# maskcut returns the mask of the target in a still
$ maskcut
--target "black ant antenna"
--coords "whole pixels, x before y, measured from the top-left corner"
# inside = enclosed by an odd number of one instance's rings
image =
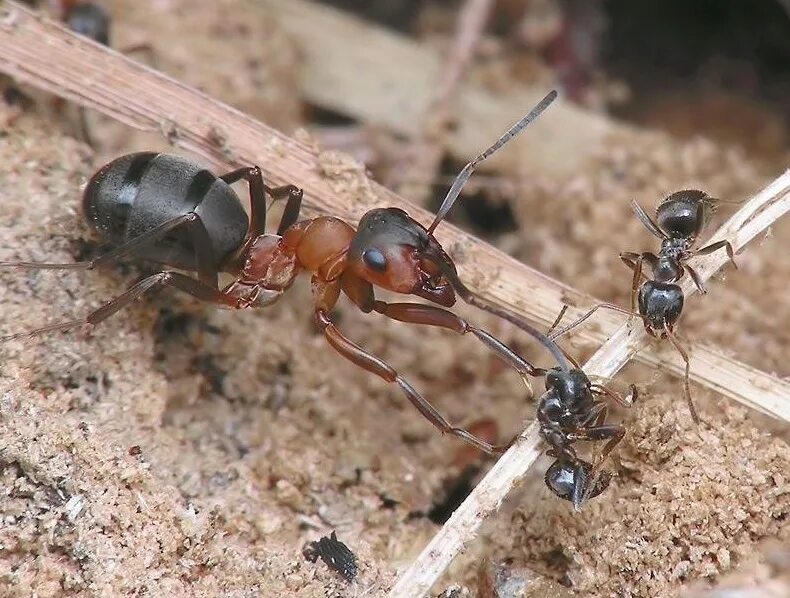
[[[435,217],[433,222],[427,230],[432,235],[434,230],[445,217],[459,196],[462,189],[480,163],[491,156],[532,122],[557,98],[558,94],[557,90],[552,90],[525,116],[511,127],[492,145],[467,164],[459,173],[452,184]]]

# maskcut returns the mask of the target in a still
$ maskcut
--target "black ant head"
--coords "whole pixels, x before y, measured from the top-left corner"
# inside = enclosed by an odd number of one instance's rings
[[[545,382],[547,391],[554,391],[557,395],[561,404],[568,407],[579,404],[590,398],[591,398],[591,382],[583,370],[577,368],[566,371],[556,368],[547,372]]]
[[[638,301],[639,313],[646,317],[646,322],[649,327],[660,332],[665,326],[671,329],[681,315],[684,302],[684,296],[682,290],[678,285],[674,284],[648,280],[639,289]]]
[[[704,192],[697,190],[681,190],[670,195],[657,207],[656,216],[659,226],[665,231],[670,238],[697,238],[709,219],[710,215],[711,198]]]
[[[593,488],[589,488],[589,477],[592,467],[589,463],[583,461],[573,462],[567,460],[557,459],[547,470],[544,479],[545,483],[552,492],[562,499],[573,502],[577,510],[581,505],[581,499],[596,497],[608,488],[611,478],[611,473],[604,471],[600,473]]]
[[[444,272],[455,273],[455,266],[436,239],[420,224],[399,208],[381,208],[371,210],[364,215],[359,223],[356,234],[349,247],[347,255],[348,264],[352,273],[376,286],[400,293],[415,295],[447,307],[454,305],[457,297]]]

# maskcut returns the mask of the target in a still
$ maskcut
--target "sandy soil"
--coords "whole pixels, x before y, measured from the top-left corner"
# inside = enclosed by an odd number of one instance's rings
[[[222,313],[170,292],[138,302],[85,338],[75,332],[6,343],[0,352],[0,596],[220,595],[381,596],[438,528],[426,515],[458,476],[458,442],[438,435],[395,390],[346,363],[328,348],[312,326],[308,282],[303,280],[277,305],[259,313]],[[712,428],[693,429],[682,401],[680,381],[633,366],[622,379],[639,381],[645,397],[623,417],[630,431],[611,466],[618,474],[610,489],[578,515],[544,488],[541,466],[470,551],[455,563],[445,585],[455,584],[461,597],[510,581],[511,595],[665,596],[757,584],[781,592],[787,587],[790,499],[787,430],[695,387],[694,391]],[[627,303],[630,275],[617,259],[617,251],[646,249],[654,244],[627,208],[627,197],[652,207],[667,191],[696,185],[725,200],[740,200],[766,181],[767,171],[738,152],[700,139],[681,144],[654,132],[616,140],[596,169],[569,181],[540,180],[523,189],[514,205],[523,229],[501,242],[530,264],[601,298]],[[80,187],[106,156],[155,144],[92,115],[101,149],[95,154],[70,136],[68,122],[49,120],[42,110],[20,111],[0,105],[0,258],[71,262],[101,250],[79,214]],[[201,13],[186,10],[187,2],[152,2],[157,19],[130,9],[128,3],[108,2],[120,15],[118,46],[147,41],[160,49],[162,68],[287,130],[302,118],[294,96],[297,55],[284,40],[271,55],[249,43],[262,29],[277,40],[276,23],[248,24],[233,7],[244,3],[222,0]],[[521,383],[472,340],[396,324],[343,306],[338,315],[347,334],[389,360],[456,422],[493,417],[506,437],[532,416],[533,402]],[[785,221],[739,259],[740,270],[729,269],[707,297],[692,300],[681,324],[687,336],[722,347],[757,367],[788,376],[790,306],[785,298],[790,261],[779,249],[790,243],[790,229]],[[0,335],[85,313],[150,271],[146,265],[126,264],[99,272],[0,272]],[[361,573],[350,586],[321,562],[306,562],[301,547],[332,530],[357,553]],[[461,313],[508,340],[513,331],[492,319],[462,308]],[[188,32],[211,39],[200,59]],[[538,352],[525,346],[525,356],[544,361]],[[148,22],[162,29],[141,34]],[[573,346],[580,357],[593,348]],[[168,9],[182,21],[165,19]]]

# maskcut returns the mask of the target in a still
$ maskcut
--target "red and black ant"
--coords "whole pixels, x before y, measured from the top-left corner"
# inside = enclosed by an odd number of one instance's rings
[[[694,406],[690,391],[690,366],[688,354],[674,335],[674,327],[682,312],[684,301],[683,290],[677,283],[687,271],[700,293],[707,292],[697,272],[685,262],[695,255],[705,255],[724,247],[731,261],[736,267],[733,248],[728,240],[717,241],[694,251],[693,246],[709,219],[713,200],[704,192],[697,190],[681,190],[670,195],[663,200],[656,210],[656,223],[634,200],[630,203],[638,218],[650,232],[662,240],[658,255],[650,252],[637,253],[623,252],[619,257],[633,272],[630,312],[612,304],[604,303],[595,306],[578,319],[550,336],[555,339],[588,319],[598,308],[607,308],[639,316],[643,321],[647,332],[653,337],[670,340],[685,362],[684,393],[694,422],[699,424],[700,419]],[[644,264],[648,264],[653,276],[642,283]]]
[[[197,272],[197,279],[169,269],[147,277],[85,317],[3,337],[0,341],[81,327],[90,329],[143,295],[169,286],[221,307],[233,309],[268,306],[278,300],[303,270],[312,274],[315,319],[329,344],[348,360],[391,383],[395,383],[420,412],[441,431],[452,434],[488,453],[505,450],[480,440],[462,428],[454,427],[387,362],[344,337],[329,315],[342,292],[364,313],[374,311],[399,321],[447,328],[459,334],[471,333],[524,377],[542,375],[546,370],[537,369],[489,333],[475,327],[445,308],[417,303],[388,303],[375,298],[374,287],[417,296],[444,307],[452,307],[458,295],[469,303],[506,318],[534,336],[551,351],[564,370],[570,369],[561,350],[548,338],[510,312],[493,305],[471,292],[459,279],[455,265],[433,235],[477,165],[499,149],[547,108],[558,94],[551,92],[535,108],[460,172],[431,226],[427,229],[396,207],[367,211],[356,228],[337,217],[325,216],[298,221],[303,192],[292,184],[273,188],[265,185],[259,166],[240,168],[219,177],[184,157],[147,152],[124,155],[103,166],[90,180],[83,194],[83,213],[90,226],[117,247],[93,261],[72,263],[0,262],[6,268],[88,270],[132,254],[183,270]],[[287,201],[276,234],[266,234],[266,196]],[[249,218],[231,184],[244,179],[248,182],[251,208]],[[219,272],[231,273],[236,279],[222,289],[217,281]]]

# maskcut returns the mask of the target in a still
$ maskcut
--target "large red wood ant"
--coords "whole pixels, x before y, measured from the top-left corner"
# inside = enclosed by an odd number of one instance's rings
[[[329,344],[346,359],[391,383],[395,383],[419,411],[439,430],[456,436],[486,452],[501,452],[505,447],[494,446],[451,424],[387,362],[344,337],[329,315],[343,292],[363,313],[374,311],[399,321],[446,328],[460,334],[471,333],[524,377],[542,375],[546,370],[537,369],[489,333],[475,327],[445,308],[455,304],[456,294],[469,303],[512,321],[548,348],[565,372],[570,367],[558,345],[513,314],[473,294],[459,279],[455,265],[433,235],[477,165],[503,146],[548,107],[558,94],[551,92],[530,112],[460,172],[430,227],[426,229],[400,208],[373,209],[363,216],[356,229],[337,217],[325,216],[298,221],[303,191],[292,185],[271,188],[265,184],[259,166],[243,167],[218,177],[194,162],[177,156],[147,152],[124,155],[103,166],[90,180],[83,194],[83,213],[90,226],[117,247],[92,261],[72,263],[0,262],[2,268],[90,270],[132,253],[178,269],[197,272],[197,279],[169,269],[144,278],[117,297],[83,317],[3,337],[0,341],[81,327],[91,329],[144,294],[171,287],[223,308],[238,309],[267,306],[278,300],[302,271],[311,272],[315,319]],[[266,234],[266,196],[287,201],[276,234]],[[443,307],[414,303],[388,303],[375,298],[374,287],[420,297]],[[249,219],[231,184],[244,179],[248,182],[251,208]],[[236,279],[223,288],[217,283],[220,271],[232,274]]]
[[[656,224],[636,201],[631,202],[632,208],[639,219],[648,230],[663,241],[658,255],[650,252],[637,253],[623,252],[619,257],[633,272],[630,312],[612,304],[604,303],[595,306],[577,320],[551,335],[551,338],[557,338],[586,320],[599,308],[607,308],[639,316],[643,320],[646,331],[653,337],[670,340],[685,362],[684,393],[693,421],[699,425],[700,420],[692,400],[689,381],[690,367],[688,354],[674,334],[674,327],[681,315],[684,303],[684,293],[677,283],[687,271],[700,293],[707,292],[699,276],[694,269],[685,262],[695,255],[705,255],[724,247],[731,261],[736,267],[733,248],[728,240],[717,241],[697,250],[693,249],[694,244],[709,220],[713,200],[704,192],[697,190],[681,190],[670,195],[661,202],[656,211]],[[649,266],[652,276],[642,283],[644,263]]]

